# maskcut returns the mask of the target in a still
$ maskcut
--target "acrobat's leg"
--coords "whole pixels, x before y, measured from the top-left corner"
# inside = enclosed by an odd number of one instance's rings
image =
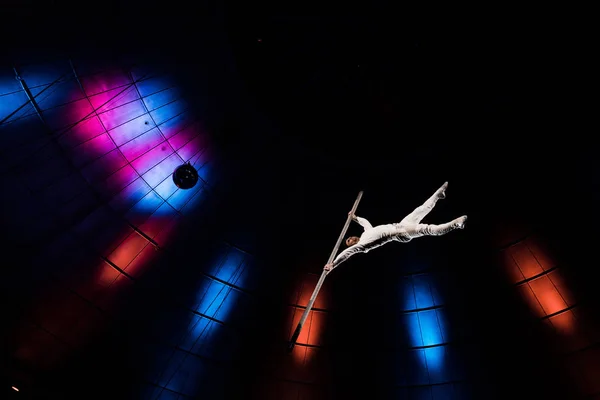
[[[442,224],[437,225],[429,224],[419,224],[405,227],[406,233],[412,238],[426,236],[440,236],[448,233],[456,229],[463,229],[468,216],[464,215],[450,222]]]
[[[403,226],[407,226],[419,224],[424,217],[432,211],[436,204],[439,199],[445,198],[445,191],[448,185],[448,182],[445,182],[434,194],[421,205],[408,215],[401,221],[399,225]]]

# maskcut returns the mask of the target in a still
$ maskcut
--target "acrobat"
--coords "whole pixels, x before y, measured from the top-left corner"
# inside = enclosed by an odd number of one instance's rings
[[[348,237],[345,242],[348,248],[343,251],[330,263],[325,265],[324,270],[328,273],[355,254],[362,253],[366,253],[389,242],[396,241],[405,243],[410,241],[414,238],[426,236],[440,236],[456,229],[463,229],[468,216],[464,215],[449,222],[440,225],[424,224],[421,223],[424,217],[430,213],[439,199],[445,198],[445,192],[448,186],[448,182],[445,182],[427,201],[417,208],[398,223],[386,224],[380,225],[373,227],[369,221],[365,219],[349,213],[354,221],[361,225],[365,229],[360,237],[354,236]]]

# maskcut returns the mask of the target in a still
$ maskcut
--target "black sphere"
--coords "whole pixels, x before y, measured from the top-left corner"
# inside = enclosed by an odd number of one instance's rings
[[[173,180],[176,186],[181,189],[190,189],[194,187],[199,180],[199,176],[197,170],[189,163],[183,164],[176,168],[173,174]]]

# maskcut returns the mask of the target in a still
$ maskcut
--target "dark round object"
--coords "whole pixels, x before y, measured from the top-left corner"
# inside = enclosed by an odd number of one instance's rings
[[[176,168],[173,174],[173,180],[176,186],[181,189],[190,189],[194,187],[199,180],[199,176],[197,171],[189,162]]]

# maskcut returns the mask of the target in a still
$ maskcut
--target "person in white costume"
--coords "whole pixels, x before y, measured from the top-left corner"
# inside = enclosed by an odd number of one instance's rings
[[[425,236],[440,236],[456,229],[463,229],[468,216],[464,215],[449,222],[440,225],[422,224],[421,222],[424,217],[431,212],[439,199],[445,198],[445,192],[449,182],[445,182],[429,199],[398,223],[386,224],[380,225],[373,227],[369,221],[355,215],[351,215],[353,220],[363,227],[364,231],[360,237],[354,236],[348,237],[345,242],[348,248],[343,251],[334,259],[332,263],[325,265],[324,269],[329,273],[335,268],[352,256],[358,253],[366,253],[391,241],[408,242],[414,238]]]

